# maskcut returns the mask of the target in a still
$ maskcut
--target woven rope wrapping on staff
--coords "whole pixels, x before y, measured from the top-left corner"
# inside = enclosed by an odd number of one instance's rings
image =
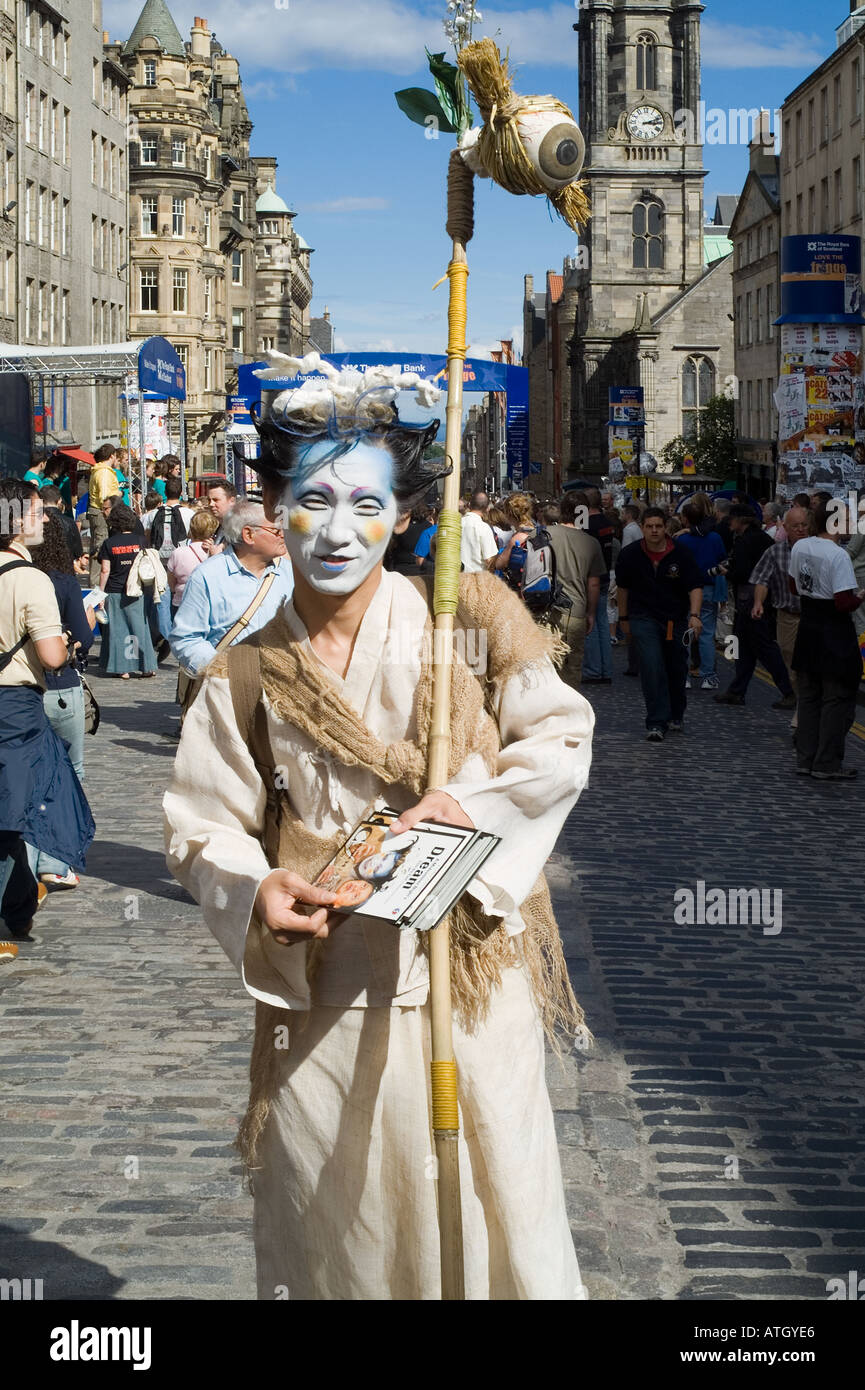
[[[458,605],[461,562],[461,519],[458,512],[444,510],[440,513],[436,538],[436,561],[434,583],[434,613],[456,613]]]
[[[457,149],[451,152],[448,169],[447,190],[447,211],[446,232],[451,239],[461,241],[464,245],[472,239],[474,227],[474,176],[461,157]]]
[[[590,218],[590,206],[583,182],[574,182],[554,190],[544,183],[528,155],[519,134],[518,116],[539,112],[554,112],[574,123],[573,113],[563,102],[551,95],[525,97],[515,93],[511,82],[507,58],[503,60],[493,39],[485,38],[468,45],[459,53],[457,60],[477,101],[485,123],[478,137],[478,150],[486,170],[493,179],[508,191],[517,195],[546,196],[563,219],[577,232]]]

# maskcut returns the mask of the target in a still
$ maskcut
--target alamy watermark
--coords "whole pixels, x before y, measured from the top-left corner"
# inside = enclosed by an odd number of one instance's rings
[[[675,889],[673,921],[678,925],[761,925],[765,936],[775,936],[781,933],[783,917],[783,891],[778,888],[736,888],[706,887],[705,881],[698,880],[695,889],[683,887]]]

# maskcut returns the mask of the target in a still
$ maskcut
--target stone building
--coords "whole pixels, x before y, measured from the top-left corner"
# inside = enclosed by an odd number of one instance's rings
[[[775,153],[768,113],[763,113],[759,130],[749,148],[750,168],[729,233],[734,247],[733,289],[735,305],[735,373],[737,380],[737,424],[739,468],[750,489],[757,495],[773,490],[778,418],[773,400],[779,372],[780,335],[773,323],[779,312],[780,182],[780,159]]]
[[[529,372],[529,459],[540,471],[533,474],[533,488],[541,495],[558,495],[568,470],[572,452],[572,371],[570,361],[570,346],[574,334],[578,309],[577,258],[565,258],[561,274],[547,270],[545,294],[535,295],[533,275],[524,278],[523,361]]]
[[[164,0],[147,0],[128,41],[107,47],[130,78],[130,336],[163,335],[175,346],[187,370],[187,460],[192,473],[217,465],[227,392],[235,391],[237,365],[259,357],[264,343],[301,350],[307,325],[305,315],[311,294],[308,250],[291,227],[292,213],[275,192],[276,160],[251,158],[248,150],[252,128],[237,60],[216,41],[203,18],[195,17],[188,42],[183,41]]]
[[[61,12],[42,0],[26,0],[18,5],[16,46],[18,107],[17,136],[5,120],[3,215],[0,220],[3,337],[29,345],[79,345],[123,341],[127,335],[124,263],[128,258],[126,121],[128,79],[111,54],[104,52],[100,0],[69,0]],[[120,410],[115,387],[65,389],[58,385],[49,395],[46,443],[77,441],[88,447],[118,435]],[[15,99],[16,77],[9,22],[15,11],[9,0],[1,28],[4,112]],[[8,229],[15,227],[17,258]]]
[[[0,341],[15,342],[17,338],[17,171],[18,103],[16,73],[18,36],[16,18],[17,0],[0,0]]]
[[[702,408],[733,376],[731,257],[721,235],[705,238],[703,206],[704,167],[699,128],[701,4],[686,0],[650,5],[629,0],[583,0],[578,21],[580,124],[587,142],[586,169],[593,214],[582,240],[574,281],[578,304],[572,346],[572,423],[569,472],[602,475],[607,469],[608,389],[614,386],[643,386],[647,419],[646,446],[655,456],[674,435],[699,433]]]

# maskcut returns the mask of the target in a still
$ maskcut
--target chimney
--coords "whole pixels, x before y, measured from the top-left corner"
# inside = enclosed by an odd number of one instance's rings
[[[524,300],[529,301],[533,299],[534,291],[534,279],[533,275],[524,275]]]
[[[775,137],[771,129],[771,117],[769,111],[761,110],[759,117],[755,123],[754,136],[749,146],[750,171],[760,174],[774,174],[776,170]]]
[[[211,51],[210,41],[211,37],[205,18],[195,16],[191,32],[190,55],[195,58],[209,60]]]
[[[323,314],[324,319],[329,322],[329,307],[325,306]]]
[[[108,45],[110,42],[110,35],[109,31],[103,31],[102,35],[102,39],[103,45]]]

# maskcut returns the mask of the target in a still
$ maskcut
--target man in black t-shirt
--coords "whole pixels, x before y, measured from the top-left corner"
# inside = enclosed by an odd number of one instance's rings
[[[668,730],[681,733],[687,700],[685,685],[688,667],[688,633],[700,637],[703,576],[690,552],[684,546],[675,546],[666,533],[664,512],[658,507],[649,507],[642,518],[643,540],[626,546],[620,553],[616,566],[620,623],[637,648],[646,712],[647,740],[661,743]]]

